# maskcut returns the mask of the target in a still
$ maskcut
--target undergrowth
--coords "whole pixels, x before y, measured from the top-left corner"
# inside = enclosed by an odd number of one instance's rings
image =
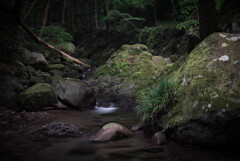
[[[62,27],[57,25],[58,24],[52,24],[48,26],[47,26],[42,29],[43,31],[42,39],[50,44],[55,45],[59,44],[63,44],[68,43],[73,41],[73,36],[69,33],[63,28]],[[41,29],[36,31],[38,32],[36,33],[40,33]]]
[[[169,106],[173,104],[175,99],[176,91],[175,92],[176,84],[176,83],[172,81],[167,78],[165,78],[161,80],[158,85],[154,86],[145,96],[143,100],[139,102],[139,104],[137,107],[137,112],[138,114],[141,118],[142,123],[146,122],[148,120],[154,120],[157,116],[158,115],[165,112]]]

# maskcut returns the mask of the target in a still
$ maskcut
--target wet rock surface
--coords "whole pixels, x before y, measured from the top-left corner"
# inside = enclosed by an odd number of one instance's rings
[[[138,124],[139,125],[132,126],[131,130],[132,128],[132,131],[136,132],[134,131],[138,131],[142,130],[142,125]]]
[[[103,128],[90,138],[90,140],[100,142],[102,142],[116,140],[128,137],[133,136],[133,132],[125,127],[119,124],[115,123],[109,123],[102,127]]]
[[[156,132],[152,138],[153,145],[154,144],[163,145],[167,144],[167,141],[166,136],[164,132],[157,132],[157,134]]]

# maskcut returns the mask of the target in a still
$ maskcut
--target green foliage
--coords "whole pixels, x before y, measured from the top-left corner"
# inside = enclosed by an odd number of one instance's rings
[[[155,27],[145,27],[138,32],[137,38],[139,42],[147,45],[150,49],[154,49],[158,47],[162,43],[166,43],[162,41],[167,41],[166,40],[166,38],[163,40],[163,36],[165,31],[168,30],[174,30],[176,26],[175,25],[174,23],[164,23]]]
[[[216,2],[216,10],[219,11],[221,7],[222,3],[223,5],[224,0],[215,0]]]
[[[74,37],[63,28],[55,24],[50,24],[52,25],[47,26],[42,29],[43,31],[42,39],[47,42],[53,45],[69,43],[70,42],[72,42],[73,38]],[[40,33],[41,29],[36,32]]]
[[[180,8],[181,6],[181,11],[179,12],[183,15],[186,15],[187,16],[193,13],[197,8],[197,6],[198,0],[180,0],[179,2]]]
[[[145,97],[140,103],[137,107],[137,111],[138,115],[140,115],[142,122],[144,122],[151,119],[154,120],[154,119],[159,113],[163,113],[169,105],[170,105],[174,102],[175,94],[175,89],[176,85],[175,82],[172,81],[166,78],[162,80],[161,80],[159,84],[151,89],[145,96]]]
[[[180,9],[180,20],[182,16],[183,17],[182,22],[181,22],[175,27],[180,30],[184,30],[186,31],[195,27],[199,25],[198,14],[198,5],[197,7],[198,0],[181,0],[179,1]]]
[[[140,21],[146,21],[142,18],[136,17],[134,17],[127,13],[123,13],[118,10],[110,10],[107,16],[103,17],[103,21],[105,22],[109,22],[110,23],[115,24],[115,28],[117,32],[123,33],[129,35],[133,30],[137,29],[137,28],[133,22]],[[132,27],[132,31],[131,29]]]
[[[193,28],[198,26],[199,25],[199,21],[191,19],[189,20],[187,20],[182,22],[178,24],[177,24],[176,28],[179,30],[185,30],[186,31],[190,29],[194,29]]]
[[[153,48],[157,45],[158,41],[157,38],[160,33],[161,35],[162,29],[157,27],[150,28],[152,27],[143,27],[145,28],[141,29],[138,35],[138,41],[145,44],[150,48],[152,49]]]

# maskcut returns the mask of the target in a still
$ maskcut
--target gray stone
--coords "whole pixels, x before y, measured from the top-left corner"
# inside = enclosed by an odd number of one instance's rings
[[[45,58],[42,54],[34,52],[32,52],[26,49],[22,48],[19,49],[21,56],[22,62],[26,65],[32,65],[34,68],[39,69],[44,69],[46,68],[48,64]]]
[[[83,108],[89,108],[94,106],[96,102],[92,92],[90,90],[81,80],[69,78],[67,78],[59,81],[55,88],[56,88],[56,93],[59,98],[65,103],[80,109]]]

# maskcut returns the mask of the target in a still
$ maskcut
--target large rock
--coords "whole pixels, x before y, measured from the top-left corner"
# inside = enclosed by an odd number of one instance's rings
[[[70,105],[80,109],[85,108],[89,108],[94,106],[96,102],[92,92],[91,91],[81,80],[69,78],[67,78],[59,81],[55,88],[58,96],[62,101]]]
[[[174,129],[173,136],[176,140],[186,143],[199,144],[240,144],[239,134],[240,136],[240,76],[240,35],[223,33],[214,33],[201,42],[188,56],[185,56],[177,61],[171,68],[166,68],[164,77],[167,76],[178,83],[177,93],[179,97],[178,101],[174,107],[161,119],[160,124],[163,128]]]
[[[186,53],[190,53],[197,45],[201,40],[200,37],[199,28],[194,28],[196,29],[190,29],[183,35],[179,44],[177,47],[177,52],[174,54],[179,55],[181,55],[179,56],[186,54]]]
[[[40,110],[44,107],[48,107],[57,102],[57,96],[56,96],[54,88],[50,85],[45,83],[39,83],[35,85],[26,90],[25,92],[20,95],[20,100],[19,98],[20,105],[22,110],[33,111]]]
[[[96,93],[99,93],[100,97],[105,96],[105,97],[109,96],[111,97],[115,95],[119,98],[119,96],[136,97],[141,98],[144,92],[149,86],[158,81],[157,77],[165,67],[166,63],[161,56],[154,56],[148,52],[148,48],[144,45],[138,44],[133,45],[123,45],[119,50],[112,54],[106,63],[97,69],[95,73],[90,79],[87,83],[92,86]]]
[[[95,134],[95,135],[90,138],[90,140],[95,141],[102,142],[107,141],[116,140],[128,137],[133,136],[133,132],[125,127],[117,123],[109,123],[102,127],[102,129]]]
[[[19,50],[21,54],[21,59],[23,60],[21,60],[24,64],[28,65],[32,65],[33,67],[37,69],[41,69],[45,70],[48,64],[45,58],[42,54],[34,52],[32,52],[26,49],[22,48],[19,49]]]

